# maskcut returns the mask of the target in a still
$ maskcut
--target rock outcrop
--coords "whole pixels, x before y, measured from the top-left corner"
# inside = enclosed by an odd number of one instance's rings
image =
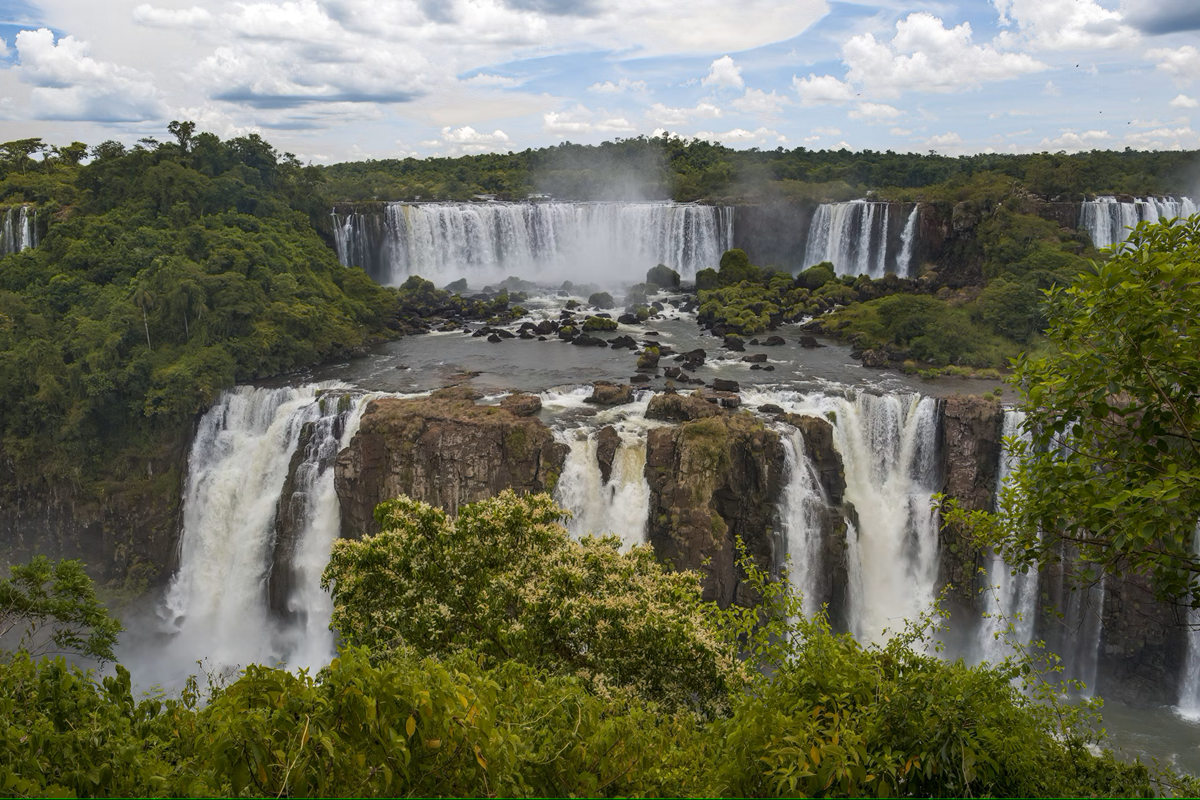
[[[941,406],[942,456],[943,493],[957,500],[965,508],[973,510],[992,510],[1002,447],[1004,409],[995,398],[969,395],[955,395],[945,399]],[[941,532],[939,583],[953,585],[953,603],[973,612],[980,610],[978,592],[979,585],[978,568],[983,562],[977,550],[968,543],[962,532],[951,526],[945,526]]]
[[[649,431],[645,474],[650,487],[649,539],[659,559],[677,568],[697,570],[703,575],[703,596],[725,607],[732,603],[752,604],[755,600],[737,566],[736,540],[740,536],[752,558],[767,570],[778,564],[775,524],[776,509],[783,485],[785,456],[779,435],[749,413],[718,413],[672,426]],[[682,404],[700,410],[698,403],[714,408],[704,400],[684,400]]]
[[[549,429],[535,417],[521,417],[502,407],[476,405],[473,391],[461,386],[435,392],[427,398],[404,400],[385,398],[373,400],[362,416],[359,431],[336,460],[335,484],[340,503],[342,536],[353,537],[378,532],[373,513],[376,504],[402,494],[455,512],[460,505],[482,500],[510,487],[523,494],[552,490],[562,469],[569,447],[555,441]]]

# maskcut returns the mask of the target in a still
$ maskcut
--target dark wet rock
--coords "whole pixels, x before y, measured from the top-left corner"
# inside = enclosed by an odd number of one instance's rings
[[[768,365],[762,367],[763,372],[764,371],[769,371],[767,372],[775,371],[776,367],[773,365],[768,364]]]
[[[487,341],[491,343],[499,343],[504,340],[497,334],[493,333],[487,337]]]
[[[633,401],[632,387],[628,384],[615,384],[605,381],[598,381],[593,384],[593,394],[587,398],[585,402],[606,406],[627,404]]]
[[[751,365],[750,369],[753,371],[759,371],[763,369],[762,365],[757,363],[755,363]]]
[[[737,381],[719,378],[715,378],[712,383],[713,389],[717,391],[730,392],[736,393],[740,391],[740,387]]]
[[[580,333],[571,340],[571,345],[582,346],[590,346],[607,347],[608,343],[604,340],[590,335],[586,333]]]
[[[618,316],[617,320],[619,324],[628,325],[635,325],[639,324],[639,320],[636,315],[627,313]]]
[[[666,367],[663,372],[664,377],[672,379],[678,378],[681,373],[680,367]]]
[[[615,349],[623,349],[638,350],[638,343],[630,336],[626,335],[622,335],[609,340],[609,345]]]
[[[655,348],[647,348],[640,356],[637,363],[637,369],[640,371],[653,371],[657,369],[660,357]]]
[[[614,459],[620,444],[620,436],[614,427],[606,426],[597,433],[597,459],[603,482],[607,484],[611,478]]]
[[[767,362],[767,355],[763,353],[750,354],[752,355],[743,356],[741,360],[746,363],[750,363],[759,364]]]
[[[784,413],[784,409],[780,406],[768,403],[757,407],[757,411],[766,414],[775,415]]]
[[[799,338],[799,344],[804,348],[811,349],[825,346],[820,344],[816,338],[808,335],[804,335]]]
[[[505,396],[500,403],[500,407],[505,409],[519,417],[525,417],[532,416],[540,411],[542,407],[542,401],[538,395],[529,393],[518,393]]]
[[[862,362],[864,367],[873,368],[885,368],[890,364],[886,351],[872,349],[862,352]]]
[[[783,337],[776,335],[772,335],[762,342],[762,346],[781,346],[787,343]]]
[[[527,330],[521,331],[518,337],[523,340],[531,340],[536,338],[532,333]]]
[[[646,375],[642,374],[640,375],[635,375],[630,378],[630,384],[646,384],[650,383],[650,377]]]
[[[724,337],[723,347],[736,352],[741,352],[745,350],[745,346],[743,341],[738,335],[731,334]]]

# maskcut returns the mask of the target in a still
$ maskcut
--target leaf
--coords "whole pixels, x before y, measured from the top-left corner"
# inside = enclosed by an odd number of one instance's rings
[[[407,737],[411,738],[415,732],[416,728],[416,721],[414,716],[410,715],[406,722],[405,728]]]

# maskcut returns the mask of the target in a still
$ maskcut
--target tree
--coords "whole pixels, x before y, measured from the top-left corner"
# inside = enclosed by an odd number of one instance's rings
[[[1041,356],[1022,355],[1011,380],[1023,391],[1029,442],[1013,442],[1020,463],[1000,517],[956,512],[953,519],[974,526],[983,544],[1000,548],[1011,565],[1029,565],[1070,556],[1083,564],[1082,577],[1093,578],[1102,570],[1117,575],[1128,572],[1151,576],[1160,595],[1200,605],[1200,562],[1196,529],[1200,509],[1200,216],[1177,224],[1140,224],[1125,244],[1116,247],[1109,260],[1078,276],[1070,286],[1049,289],[1045,309],[1052,352]]]
[[[184,153],[189,152],[191,144],[192,137],[195,132],[196,124],[190,121],[171,121],[168,126],[168,132],[175,136],[180,150]]]
[[[503,661],[517,660],[554,673],[583,676],[595,686],[631,686],[645,698],[672,708],[694,708],[708,714],[718,710],[743,674],[712,636],[696,573],[667,571],[645,545],[621,553],[617,536],[574,541],[560,523],[566,514],[546,495],[521,497],[509,490],[493,498],[461,508],[453,520],[442,510],[405,497],[381,504],[374,512],[383,530],[376,536],[336,542],[322,584],[333,589],[334,613],[331,625],[346,640],[381,653],[404,645],[426,655],[448,654],[470,649]]]
[[[96,597],[93,584],[79,560],[62,560],[52,564],[45,556],[38,556],[27,565],[10,566],[11,578],[0,581],[0,638],[15,633],[18,637],[16,650],[35,656],[52,652],[73,652],[102,661],[114,661],[113,647],[123,626],[110,616],[106,608]]]

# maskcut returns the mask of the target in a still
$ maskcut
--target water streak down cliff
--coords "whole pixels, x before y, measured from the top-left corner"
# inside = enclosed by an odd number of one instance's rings
[[[36,210],[27,205],[9,207],[4,214],[3,226],[0,230],[0,256],[20,252],[26,249],[38,247],[38,239],[36,221]]]
[[[580,203],[558,202],[518,203],[389,203],[380,211],[353,209],[334,214],[334,232],[339,258],[344,265],[361,267],[382,284],[397,285],[415,274],[442,284],[465,277],[474,288],[514,275],[530,280],[614,283],[618,281],[641,282],[649,268],[662,262],[689,279],[700,269],[718,266],[721,254],[732,245],[734,209],[694,204],[658,203]]]

